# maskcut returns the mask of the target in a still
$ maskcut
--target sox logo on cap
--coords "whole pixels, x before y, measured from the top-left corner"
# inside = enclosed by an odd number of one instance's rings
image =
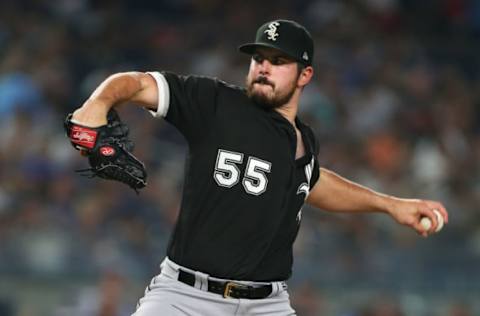
[[[267,33],[267,38],[273,41],[277,41],[276,40],[279,35],[277,32],[277,26],[281,25],[277,22],[273,22],[268,25],[269,29],[265,30],[265,33]]]

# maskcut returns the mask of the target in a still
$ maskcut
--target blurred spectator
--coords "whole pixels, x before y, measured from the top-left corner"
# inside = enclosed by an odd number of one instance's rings
[[[468,303],[464,302],[456,302],[450,306],[448,313],[448,316],[473,316],[474,314],[471,309],[471,308]]]
[[[314,286],[307,282],[301,285],[293,290],[292,301],[292,306],[295,310],[298,315],[307,316],[325,315],[325,312],[323,299]]]
[[[13,304],[8,300],[0,299],[0,315],[5,316],[11,316],[15,315],[14,312]]]
[[[358,316],[402,316],[405,314],[401,310],[398,303],[391,299],[384,297],[380,296],[363,308],[361,310],[358,314]]]

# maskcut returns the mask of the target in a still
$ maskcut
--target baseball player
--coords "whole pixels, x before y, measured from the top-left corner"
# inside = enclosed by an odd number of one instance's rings
[[[437,201],[398,198],[382,194],[345,179],[331,171],[320,167],[317,160],[318,148],[314,133],[297,115],[302,90],[312,80],[314,48],[312,37],[303,26],[291,20],[276,20],[264,24],[257,30],[255,42],[240,46],[239,51],[252,55],[245,88],[234,86],[217,79],[191,75],[183,76],[168,72],[131,72],[114,74],[104,81],[84,104],[73,113],[73,121],[92,128],[106,124],[108,111],[120,102],[129,101],[150,110],[154,117],[163,118],[178,129],[187,140],[189,147],[181,210],[159,275],[155,276],[138,305],[134,316],[175,315],[296,315],[290,304],[286,281],[290,277],[292,265],[292,246],[299,228],[303,203],[332,212],[373,212],[386,213],[399,223],[410,227],[425,237],[434,232],[440,223],[433,210],[438,210],[444,222],[448,222],[448,214],[443,205]],[[419,222],[425,217],[429,218],[432,224],[427,231]]]

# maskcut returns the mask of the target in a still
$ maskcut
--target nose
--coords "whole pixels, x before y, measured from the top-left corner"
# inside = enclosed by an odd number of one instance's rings
[[[259,65],[259,70],[260,74],[270,74],[272,64],[271,64],[269,60],[265,58],[265,59],[261,60],[263,61],[257,64]]]

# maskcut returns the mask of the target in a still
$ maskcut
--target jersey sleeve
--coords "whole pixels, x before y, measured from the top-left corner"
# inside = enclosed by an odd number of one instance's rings
[[[314,162],[312,170],[312,177],[310,183],[310,189],[314,189],[313,188],[319,179],[320,175],[320,171],[319,168],[320,168],[317,156],[314,156]]]
[[[312,172],[312,176],[310,182],[310,189],[312,189],[319,180],[320,176],[320,166],[318,161],[319,149],[319,144],[318,140],[315,136],[314,132],[309,128],[309,133],[311,138],[312,144],[313,165]]]
[[[150,111],[154,117],[163,117],[180,131],[186,138],[190,142],[202,137],[208,130],[211,125],[215,113],[217,89],[218,84],[216,80],[212,78],[196,76],[183,76],[168,72],[148,72],[155,80],[157,84],[159,99],[156,111]]]

